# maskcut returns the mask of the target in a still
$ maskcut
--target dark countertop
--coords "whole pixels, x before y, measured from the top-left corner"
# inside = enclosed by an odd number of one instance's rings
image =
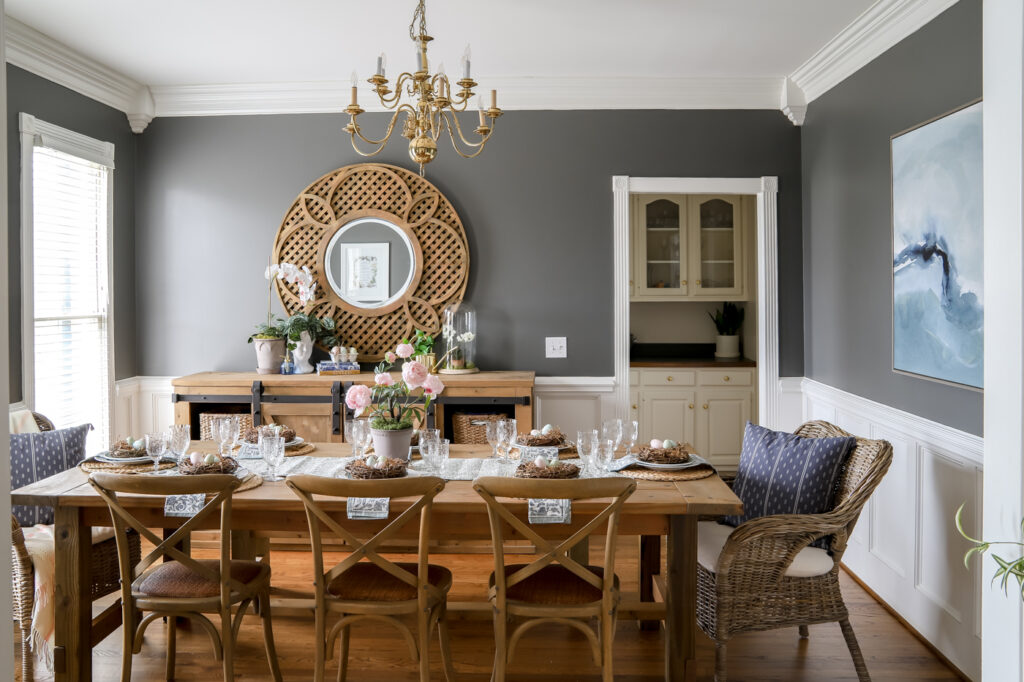
[[[630,367],[637,368],[681,367],[686,368],[721,368],[756,367],[756,362],[745,357],[720,359],[714,357],[715,344],[674,344],[632,343],[630,350]]]
[[[698,358],[690,357],[682,358],[678,357],[672,358],[649,358],[631,359],[630,368],[666,368],[670,367],[695,368],[721,368],[756,367],[756,361],[745,358],[737,358],[721,359],[711,356]]]

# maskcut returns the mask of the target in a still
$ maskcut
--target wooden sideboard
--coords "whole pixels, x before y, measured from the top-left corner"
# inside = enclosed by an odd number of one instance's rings
[[[172,381],[175,424],[191,424],[193,439],[199,439],[199,416],[204,413],[249,413],[256,424],[273,422],[286,423],[307,440],[322,442],[342,442],[347,413],[344,401],[345,392],[351,384],[373,385],[373,373],[334,376],[300,375],[263,375],[252,372],[203,372],[178,378]],[[441,375],[446,390],[434,402],[427,420],[442,430],[442,437],[451,437],[451,415],[456,412],[481,413],[504,413],[517,419],[519,432],[533,429],[533,407],[534,373],[523,371],[503,371],[458,375]]]

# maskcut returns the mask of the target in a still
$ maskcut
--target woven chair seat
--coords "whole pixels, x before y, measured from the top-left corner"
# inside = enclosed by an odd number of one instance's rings
[[[602,589],[593,586],[563,566],[559,565],[549,565],[520,582],[507,588],[507,596],[509,600],[535,604],[556,605],[576,605],[592,603],[602,599]],[[527,564],[512,564],[504,566],[507,578]],[[603,578],[604,567],[589,565],[586,567],[599,578]],[[494,586],[494,573],[490,577],[490,585]],[[618,589],[618,576],[614,577],[615,588]]]
[[[711,521],[700,521],[698,525],[698,563],[712,573],[716,572],[719,556],[729,537],[737,528]],[[834,559],[826,550],[815,547],[803,547],[783,574],[787,577],[796,578],[814,577],[830,573],[836,566]]]
[[[196,598],[216,597],[220,595],[220,581],[199,574],[176,560],[160,564],[151,569],[139,584],[137,593],[149,597]],[[230,571],[231,578],[243,584],[248,584],[258,579],[269,577],[270,567],[260,562],[243,560],[232,560]],[[196,562],[219,574],[219,561],[210,559]]]
[[[379,601],[383,602],[412,600],[417,598],[417,588],[399,579],[373,563],[360,561],[330,582],[326,589],[329,594],[343,601]],[[453,578],[451,571],[443,566],[428,564],[427,582],[443,593],[447,593],[452,584]],[[416,563],[395,562],[397,566],[416,575],[418,568]]]

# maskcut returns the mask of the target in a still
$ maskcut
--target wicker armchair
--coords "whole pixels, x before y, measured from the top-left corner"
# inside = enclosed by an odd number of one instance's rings
[[[726,642],[739,633],[798,626],[801,638],[808,636],[807,625],[834,621],[839,623],[853,659],[859,680],[870,680],[840,589],[838,574],[841,560],[851,533],[862,509],[892,463],[892,447],[887,441],[858,438],[856,447],[850,455],[837,492],[835,508],[831,512],[814,515],[774,515],[746,521],[730,533],[720,553],[714,570],[698,564],[698,625],[716,643],[715,682],[726,682]],[[785,575],[797,555],[815,540],[828,536],[832,565],[826,573],[805,577]],[[814,421],[803,425],[794,433],[806,437],[834,437],[851,435],[828,422]]]
[[[25,543],[24,534],[16,518],[12,514],[12,564],[13,618],[18,621],[21,638],[21,665],[23,682],[30,682],[33,678],[33,666],[31,620],[34,603],[34,568]],[[103,541],[93,544],[91,556],[91,596],[93,600],[120,590],[120,581],[116,540],[113,536]],[[130,543],[130,556],[136,564],[141,558],[141,548],[139,536],[133,533]],[[55,430],[53,423],[42,414],[32,413],[41,432]]]

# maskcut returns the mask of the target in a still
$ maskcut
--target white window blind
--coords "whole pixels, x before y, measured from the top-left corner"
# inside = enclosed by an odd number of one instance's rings
[[[59,428],[91,422],[95,429],[87,440],[90,453],[106,448],[110,434],[110,386],[108,256],[108,227],[110,167],[46,146],[46,137],[36,137],[32,149],[32,272],[34,372],[34,409],[51,419]]]

